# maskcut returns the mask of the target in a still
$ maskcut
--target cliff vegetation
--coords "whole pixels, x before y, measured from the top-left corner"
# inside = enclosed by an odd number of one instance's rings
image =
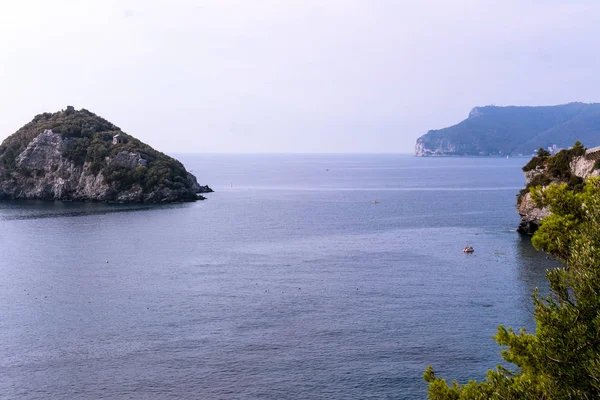
[[[526,185],[517,196],[517,208],[521,218],[518,231],[522,233],[533,234],[539,227],[543,218],[550,214],[550,210],[546,207],[535,202],[532,193],[539,188],[547,188],[551,183],[564,184],[567,190],[579,193],[583,190],[584,183],[587,178],[600,175],[600,163],[586,156],[586,149],[578,140],[571,149],[559,151],[556,155],[551,155],[545,150],[539,149],[537,154],[523,168],[526,180]]]
[[[538,172],[531,175],[533,177],[528,181],[525,188],[521,190],[518,202],[519,203],[525,193],[529,192],[529,188],[540,186],[547,186],[553,182],[566,183],[569,189],[579,192],[583,189],[583,177],[577,176],[571,168],[571,164],[578,158],[585,156],[586,148],[577,140],[572,148],[560,151],[552,157],[547,150],[540,148],[537,153],[522,169],[526,174],[531,171]],[[593,169],[597,169],[595,163]]]

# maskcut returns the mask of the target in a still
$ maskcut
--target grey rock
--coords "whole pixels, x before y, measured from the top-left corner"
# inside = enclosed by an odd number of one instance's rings
[[[46,169],[51,165],[59,164],[61,160],[61,153],[62,139],[59,133],[54,133],[50,130],[45,130],[31,142],[23,152],[17,156],[16,160],[17,166],[40,170]]]
[[[213,191],[206,186],[200,186],[194,175],[187,173],[188,189],[182,184],[180,190],[158,187],[146,192],[136,183],[127,190],[119,190],[118,185],[106,183],[102,170],[94,172],[89,162],[79,166],[62,156],[62,151],[68,144],[70,139],[63,139],[60,134],[46,130],[33,139],[16,158],[17,171],[9,173],[0,162],[0,198],[10,199],[78,200],[85,201],[124,202],[175,202],[197,200],[197,193]],[[147,161],[138,153],[122,151],[107,161],[108,165],[130,168],[147,166]]]
[[[109,165],[113,165],[121,167],[129,168],[133,169],[142,166],[147,166],[147,161],[141,157],[140,153],[122,151],[118,153],[109,161]]]
[[[525,193],[517,203],[517,209],[520,216],[520,221],[517,230],[518,232],[531,235],[539,228],[543,219],[551,213],[547,207],[539,208],[532,199],[530,193]],[[570,164],[570,169],[572,174],[585,179],[591,176],[599,176],[600,170],[593,170],[594,160],[588,160],[583,156],[573,158]],[[538,167],[537,169],[524,172],[526,182],[528,186],[536,176],[547,172],[547,168],[543,167]]]
[[[526,193],[522,198],[517,207],[520,218],[519,227],[518,225],[517,231],[521,233],[532,235],[539,227],[543,218],[549,215],[550,211],[545,207],[540,209],[531,198],[530,193]]]

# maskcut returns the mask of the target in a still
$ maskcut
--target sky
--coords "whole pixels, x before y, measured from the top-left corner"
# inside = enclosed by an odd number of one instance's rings
[[[86,0],[0,0],[0,141],[40,113],[59,111],[69,105],[90,110],[114,123],[124,131],[166,153],[411,153],[416,139],[429,130],[453,125],[464,119],[475,105],[542,105],[600,101],[600,1],[554,0],[413,0]]]

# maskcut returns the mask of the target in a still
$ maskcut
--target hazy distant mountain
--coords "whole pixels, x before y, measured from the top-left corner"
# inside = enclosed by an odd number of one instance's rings
[[[600,145],[600,103],[570,103],[565,105],[549,106],[511,106],[505,107],[489,106],[473,108],[467,119],[453,126],[437,130],[431,130],[417,140],[415,148],[415,156],[468,156],[529,155],[541,147],[546,148],[555,144],[558,148],[567,148],[578,140],[591,147]]]

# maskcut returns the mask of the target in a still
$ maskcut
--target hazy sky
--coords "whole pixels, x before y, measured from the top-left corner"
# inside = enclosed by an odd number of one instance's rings
[[[451,125],[465,118],[474,105],[540,105],[600,101],[600,1],[516,0],[391,1],[381,0],[112,0],[0,0],[0,140],[7,136],[43,111],[57,111],[71,105],[98,113],[131,134],[165,152],[411,152],[416,138],[428,130]]]

